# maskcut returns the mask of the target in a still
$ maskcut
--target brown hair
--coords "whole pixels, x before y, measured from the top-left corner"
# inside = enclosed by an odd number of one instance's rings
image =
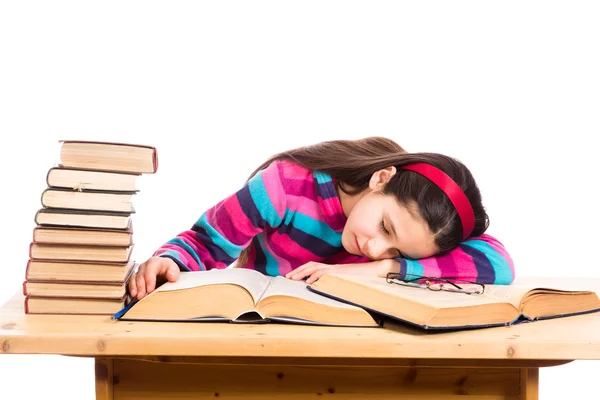
[[[408,153],[402,147],[392,140],[384,137],[368,137],[360,140],[333,140],[285,151],[272,156],[249,175],[248,181],[258,172],[277,160],[290,160],[312,170],[316,170],[329,174],[338,182],[338,187],[344,192],[351,195],[358,194],[367,188],[372,174],[379,170],[392,166],[396,166],[397,172],[384,187],[383,193],[394,195],[403,206],[417,205],[420,215],[427,223],[435,238],[435,243],[442,253],[458,246],[462,239],[462,224],[455,208],[440,188],[418,173],[400,169],[401,166],[416,163],[428,163],[443,171],[458,184],[469,200],[475,214],[475,226],[470,236],[482,235],[488,228],[489,218],[482,204],[480,192],[472,175],[466,166],[454,158],[436,153]],[[241,252],[237,265],[243,265],[247,260],[250,247]]]

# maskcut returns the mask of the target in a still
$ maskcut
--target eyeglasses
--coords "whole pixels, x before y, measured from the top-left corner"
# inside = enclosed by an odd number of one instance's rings
[[[470,295],[474,295],[483,294],[485,290],[485,284],[452,278],[437,278],[411,275],[407,275],[402,278],[400,274],[391,272],[386,274],[386,282],[392,284],[396,284],[404,286],[428,289],[434,291],[442,291],[469,294]]]

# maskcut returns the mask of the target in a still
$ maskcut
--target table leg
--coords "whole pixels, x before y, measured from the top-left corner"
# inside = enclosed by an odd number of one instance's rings
[[[113,359],[109,358],[95,358],[95,379],[96,399],[101,400],[114,400],[113,391],[113,387],[115,376],[114,377]]]

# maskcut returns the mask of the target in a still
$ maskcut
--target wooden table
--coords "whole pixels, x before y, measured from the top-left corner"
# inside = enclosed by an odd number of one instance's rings
[[[16,295],[0,309],[0,343],[3,354],[55,354],[95,357],[96,393],[97,399],[153,399],[166,398],[189,399],[215,398],[290,399],[312,398],[359,399],[448,399],[466,396],[472,399],[538,399],[538,368],[563,364],[573,360],[600,359],[600,313],[498,328],[448,333],[428,333],[404,326],[394,325],[383,328],[338,328],[267,324],[247,325],[204,323],[160,323],[113,321],[108,317],[94,316],[24,315],[22,295]]]

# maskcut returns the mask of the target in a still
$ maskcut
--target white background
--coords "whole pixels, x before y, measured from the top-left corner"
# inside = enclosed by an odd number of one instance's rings
[[[211,205],[240,187],[249,173],[274,152],[327,139],[384,135],[395,139],[409,151],[439,151],[464,160],[478,180],[491,220],[490,233],[499,238],[513,255],[518,275],[599,277],[598,245],[597,150],[593,144],[600,128],[600,15],[597,2],[514,1],[392,2],[378,1],[168,2],[4,1],[0,4],[0,131],[5,142],[0,147],[2,272],[0,299],[2,304],[21,288],[34,222],[47,171],[58,159],[58,139],[118,141],[152,145],[158,148],[160,164],[157,174],[143,176],[136,202],[134,258],[144,261],[158,245],[187,228]],[[0,382],[3,393],[19,393],[19,398],[93,399],[94,395],[92,360],[59,356],[1,355]],[[598,361],[581,361],[541,370],[540,399],[564,399],[598,392],[595,377]]]

